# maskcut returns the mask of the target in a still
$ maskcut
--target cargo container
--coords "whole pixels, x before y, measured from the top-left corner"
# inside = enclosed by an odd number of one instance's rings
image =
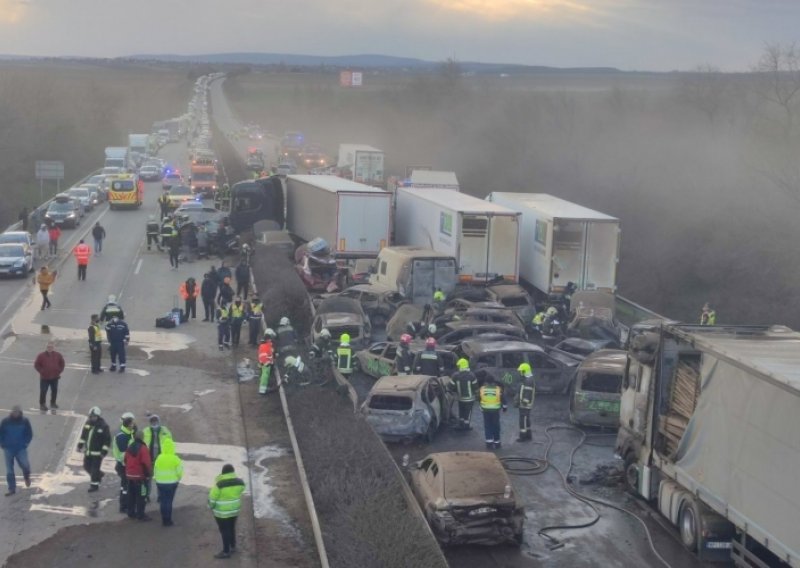
[[[384,154],[382,150],[366,145],[340,143],[337,166],[340,176],[349,180],[368,185],[382,187],[384,183]]]
[[[306,242],[320,236],[329,243],[333,255],[338,258],[375,257],[381,249],[389,244],[391,228],[391,195],[381,189],[328,175],[288,175],[286,181],[288,230]]]
[[[709,326],[652,323],[633,326],[629,362],[623,381],[616,452],[624,459],[627,488],[648,501],[675,527],[684,546],[705,561],[731,561],[738,567],[800,567],[800,495],[796,479],[800,464],[800,447],[796,435],[800,428],[800,334],[782,326]]]
[[[428,247],[456,258],[460,282],[483,282],[500,278],[509,282],[517,282],[519,274],[519,213],[508,208],[448,189],[437,190],[406,188],[400,187],[396,193],[395,235],[397,244]]]
[[[504,206],[521,214],[520,277],[544,294],[563,292],[568,282],[573,282],[579,290],[601,290],[614,293],[616,289],[616,277],[621,234],[619,220],[612,217],[548,194],[493,192],[485,200]]]

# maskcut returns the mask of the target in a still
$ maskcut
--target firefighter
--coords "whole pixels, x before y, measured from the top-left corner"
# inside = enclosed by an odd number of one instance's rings
[[[350,345],[350,335],[344,332],[340,337],[339,346],[336,352],[337,369],[344,375],[348,375],[352,373],[352,349]]]
[[[507,406],[505,402],[503,388],[497,384],[496,380],[492,375],[488,375],[486,382],[479,390],[479,403],[483,414],[486,449],[498,449],[502,447],[501,440],[500,411],[507,412]]]
[[[126,368],[126,346],[129,342],[130,338],[130,334],[128,326],[123,320],[115,315],[105,327],[107,337],[109,344],[109,352],[111,363],[109,370],[112,372],[117,370],[117,359],[119,359],[119,373],[124,373]]]
[[[272,329],[268,328],[265,332],[263,338],[258,350],[258,360],[261,367],[260,379],[258,392],[263,395],[267,393],[269,381],[274,363],[274,355],[273,340],[275,333]]]
[[[700,320],[700,324],[704,326],[711,326],[716,325],[716,314],[715,310],[713,310],[707,301],[703,306]]]
[[[395,363],[396,373],[399,375],[410,375],[412,372],[414,364],[414,355],[409,348],[412,340],[412,336],[408,334],[402,334],[400,340],[400,344],[395,357]]]
[[[316,359],[325,359],[326,357],[330,357],[331,349],[331,333],[327,328],[323,328],[320,332],[317,338],[311,348],[311,352]]]
[[[146,227],[147,246],[147,250],[151,250],[151,244],[155,244],[157,250],[162,251],[161,247],[159,243],[160,226],[154,215],[150,215],[147,222]]]
[[[91,372],[94,374],[98,374],[104,371],[101,366],[102,340],[102,336],[99,321],[99,317],[96,313],[91,315],[90,325],[88,327],[88,338],[90,350],[91,368]]]
[[[458,371],[452,375],[458,397],[458,401],[459,421],[458,428],[464,430],[470,430],[471,415],[475,400],[475,396],[478,389],[477,379],[475,375],[469,368],[469,361],[464,358],[460,358],[456,363]]]
[[[289,355],[284,360],[284,381],[290,385],[307,385],[310,381],[307,379],[305,371],[305,365],[302,361],[300,356],[295,356]]]
[[[260,300],[257,296],[253,296],[247,306],[247,310],[246,311],[249,335],[249,345],[253,347],[257,347],[263,319],[263,306]]]
[[[128,446],[132,441],[137,428],[134,414],[130,412],[124,412],[121,417],[121,423],[119,431],[116,434],[112,444],[112,454],[115,460],[115,470],[120,478],[119,503],[119,513],[126,513],[128,508],[128,484],[125,472],[124,456]]]
[[[425,342],[425,350],[417,354],[414,361],[414,373],[419,374],[440,377],[444,372],[444,366],[443,359],[436,350],[436,340],[432,337],[428,337]]]
[[[160,209],[160,219],[163,221],[165,217],[167,217],[169,213],[169,207],[170,203],[168,190],[164,190],[162,194],[158,197],[158,202]]]
[[[516,440],[519,442],[532,440],[532,435],[530,417],[531,411],[533,407],[535,395],[535,387],[534,378],[530,364],[522,362],[518,367],[518,371],[521,376],[521,380],[519,390],[516,399],[517,406],[519,411],[519,436]]]
[[[433,295],[433,306],[434,312],[438,315],[444,312],[445,306],[445,295],[441,289],[442,288],[437,287]]]
[[[276,342],[277,352],[280,354],[295,348],[297,341],[296,333],[288,317],[285,316],[280,319],[279,326],[277,330],[277,338]]]
[[[104,322],[108,322],[115,316],[124,320],[124,312],[120,305],[117,303],[116,296],[109,294],[107,304],[102,309],[100,313],[100,320]]]
[[[87,420],[83,427],[77,448],[77,452],[84,452],[84,458],[83,465],[85,470],[90,476],[90,483],[89,492],[94,492],[99,490],[100,481],[104,475],[101,469],[102,460],[107,455],[111,441],[111,437],[106,422],[101,416],[101,409],[95,406],[90,409]]]

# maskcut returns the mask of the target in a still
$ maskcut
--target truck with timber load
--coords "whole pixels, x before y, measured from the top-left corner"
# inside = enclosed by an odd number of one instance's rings
[[[509,208],[449,189],[419,189],[399,187],[396,192],[395,239],[397,244],[427,247],[454,257],[457,261],[459,280],[463,283],[485,283],[499,279],[516,284],[519,274],[519,213]]]
[[[684,546],[706,561],[732,561],[737,567],[800,567],[800,492],[797,482],[800,460],[800,334],[782,326],[706,326],[659,322],[636,324],[631,330],[628,367],[623,379],[616,453],[625,460],[625,480],[630,491],[651,503],[676,528]]]
[[[597,290],[615,293],[621,233],[618,219],[548,194],[532,193],[492,192],[485,199],[520,213],[520,234],[521,238],[520,277],[544,296],[565,292],[569,283],[573,283],[577,290]]]

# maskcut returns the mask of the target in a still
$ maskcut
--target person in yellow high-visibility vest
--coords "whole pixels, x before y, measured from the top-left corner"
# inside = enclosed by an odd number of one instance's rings
[[[479,390],[479,403],[483,414],[486,448],[489,449],[497,449],[501,448],[501,438],[500,411],[506,412],[507,408],[504,395],[503,388],[497,384],[494,376],[488,375],[486,382]]]
[[[344,332],[340,337],[340,343],[337,349],[337,368],[339,372],[345,375],[348,375],[352,373],[352,349],[350,345],[350,335]]]
[[[161,447],[161,452],[155,460],[153,477],[158,490],[158,498],[163,526],[172,526],[172,506],[176,491],[183,474],[183,466],[182,461],[175,453],[175,445],[172,438],[165,438]]]
[[[517,406],[519,410],[519,436],[517,441],[528,441],[532,440],[532,435],[530,417],[534,402],[535,390],[534,378],[530,364],[524,362],[519,365],[518,370],[521,380],[516,400]]]

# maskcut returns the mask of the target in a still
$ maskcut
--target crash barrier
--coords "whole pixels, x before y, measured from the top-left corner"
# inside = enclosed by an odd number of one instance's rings
[[[358,396],[354,388],[350,382],[336,367],[335,365],[331,365],[333,374],[338,387],[346,392],[353,405],[354,413],[358,411]]]

